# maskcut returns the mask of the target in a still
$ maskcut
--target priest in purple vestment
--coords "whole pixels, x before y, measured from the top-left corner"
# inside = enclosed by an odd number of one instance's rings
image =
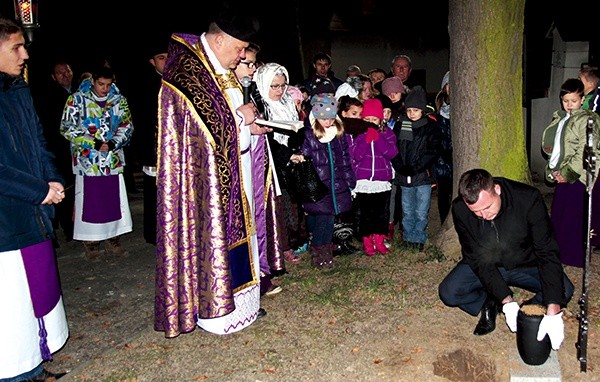
[[[270,206],[274,197],[274,188],[268,175],[257,182],[252,174],[264,174],[268,160],[253,160],[253,153],[264,152],[256,149],[260,143],[259,137],[270,130],[254,123],[257,112],[253,104],[244,104],[242,88],[233,71],[245,55],[245,49],[258,30],[258,22],[240,10],[228,10],[220,15],[201,36],[185,34],[172,34],[160,94],[157,178],[157,256],[155,310],[155,329],[170,337],[194,330],[196,325],[207,331],[218,334],[227,334],[241,330],[255,321],[259,313],[260,303],[257,231],[266,229],[274,243],[278,243],[276,225],[269,213],[262,224],[255,219],[256,188],[263,188],[262,196]]]

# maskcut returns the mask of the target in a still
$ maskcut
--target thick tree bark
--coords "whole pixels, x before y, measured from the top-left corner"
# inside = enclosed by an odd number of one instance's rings
[[[484,168],[492,174],[530,183],[530,178],[526,150],[522,103],[522,67],[525,0],[449,0],[450,69],[451,115],[453,141],[454,193],[456,197],[458,180],[464,171],[474,168]],[[451,217],[448,217],[433,241],[442,251],[447,259],[460,260],[460,248]]]

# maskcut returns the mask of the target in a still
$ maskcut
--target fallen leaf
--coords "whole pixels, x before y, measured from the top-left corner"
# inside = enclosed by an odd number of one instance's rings
[[[355,353],[359,352],[359,348],[355,348],[351,349],[352,354],[353,353]]]
[[[378,364],[383,363],[383,360],[381,359],[377,359],[373,361],[375,362],[373,363]]]

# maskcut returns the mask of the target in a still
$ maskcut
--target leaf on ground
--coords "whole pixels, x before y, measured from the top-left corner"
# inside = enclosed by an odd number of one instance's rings
[[[330,325],[335,325],[336,323],[336,321],[334,320],[330,321],[327,323]]]
[[[407,329],[404,327],[398,327],[397,330],[402,333],[407,333]]]
[[[198,377],[194,380],[199,381],[203,381],[208,380],[208,376],[204,375]]]
[[[359,348],[353,348],[352,350],[351,348],[351,353],[355,353],[359,352]]]
[[[274,374],[276,370],[275,368],[266,368],[262,370],[263,373],[270,374]]]
[[[381,359],[377,359],[373,361],[375,364],[379,364],[385,362]]]

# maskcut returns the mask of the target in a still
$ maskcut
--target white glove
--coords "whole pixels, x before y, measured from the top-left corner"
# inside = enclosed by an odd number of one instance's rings
[[[503,305],[502,310],[505,315],[506,324],[513,333],[517,331],[517,318],[518,312],[520,308],[517,302],[513,301]]]
[[[561,312],[555,315],[544,315],[544,316],[540,323],[539,328],[537,335],[537,340],[541,342],[547,333],[551,342],[552,347],[555,351],[559,349],[564,339],[564,322],[562,318],[563,313]]]

